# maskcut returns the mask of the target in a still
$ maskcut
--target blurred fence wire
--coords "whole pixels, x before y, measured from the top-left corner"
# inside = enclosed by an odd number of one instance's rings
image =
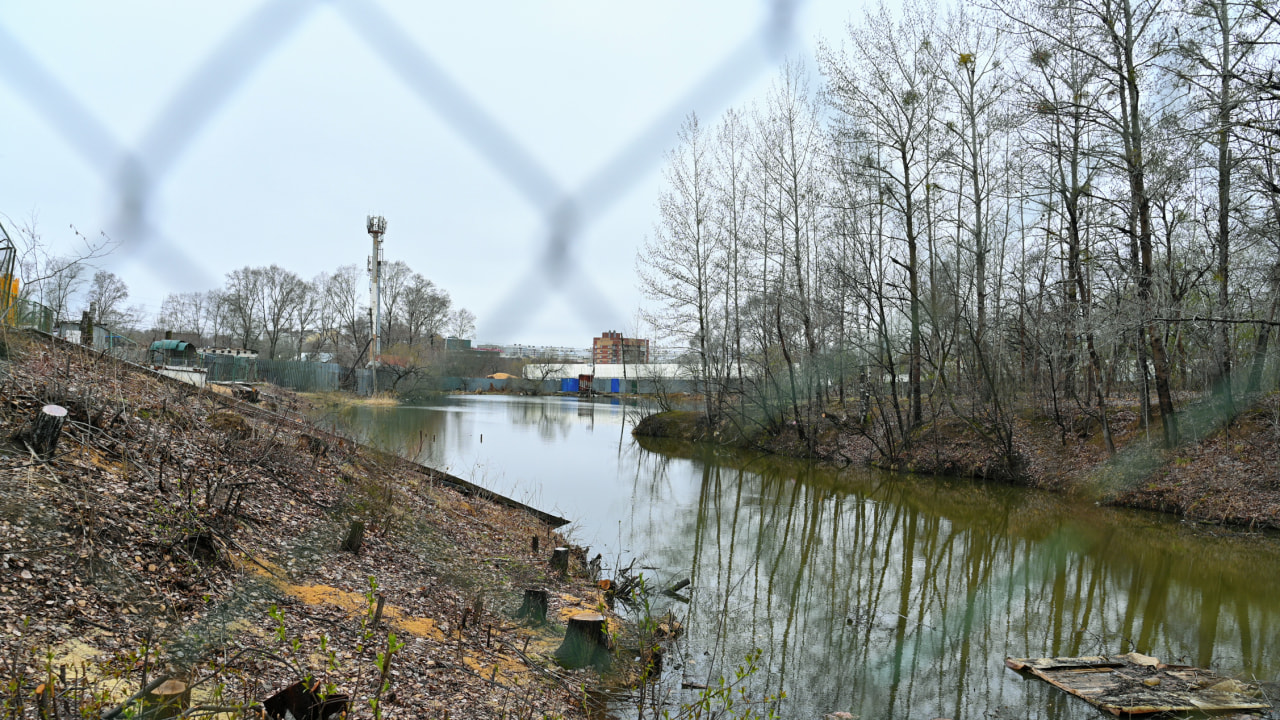
[[[602,328],[611,316],[607,296],[575,258],[587,228],[661,163],[679,125],[692,107],[727,104],[751,83],[771,72],[795,43],[793,20],[800,3],[796,0],[766,0],[768,9],[760,25],[740,39],[722,59],[692,76],[700,78],[687,93],[672,100],[646,128],[608,153],[608,159],[578,187],[567,187],[508,126],[508,120],[489,113],[435,58],[432,48],[403,27],[383,5],[373,0],[268,0],[255,7],[224,36],[147,121],[136,143],[117,136],[104,114],[65,84],[0,18],[0,80],[34,111],[52,133],[85,163],[108,190],[116,209],[111,231],[124,253],[187,285],[213,284],[196,250],[169,236],[157,213],[158,199],[180,160],[217,121],[273,53],[303,31],[310,16],[330,6],[339,20],[425,108],[439,117],[468,148],[536,209],[539,245],[520,256],[526,264],[513,286],[498,288],[495,335],[515,333],[556,295],[565,295],[582,320]],[[320,363],[250,362],[229,358],[204,363],[207,382],[268,380],[301,390],[331,390],[343,383],[348,369],[358,392],[368,393],[367,370]],[[234,587],[230,597],[209,611],[209,622],[189,629],[193,637],[212,630],[212,625],[246,613],[261,589],[252,578]],[[16,315],[10,323],[55,333],[52,310],[29,303],[6,308]],[[111,349],[113,356],[154,366],[158,361],[150,345]],[[317,539],[296,541],[285,552],[302,559]]]
[[[645,130],[619,147],[580,187],[571,188],[558,181],[556,169],[545,165],[499,118],[490,113],[433,57],[432,48],[412,35],[386,8],[372,0],[269,0],[242,18],[195,68],[148,122],[137,143],[130,145],[116,135],[99,112],[72,91],[0,21],[0,78],[40,115],[52,131],[96,173],[112,193],[118,214],[113,226],[125,252],[137,258],[144,250],[158,271],[187,280],[208,278],[196,254],[166,234],[154,213],[157,196],[180,159],[248,83],[270,55],[304,29],[307,20],[320,8],[331,5],[340,21],[382,62],[382,66],[538,211],[542,246],[524,255],[530,260],[520,282],[501,290],[503,299],[497,306],[497,335],[515,331],[556,294],[570,295],[580,319],[596,326],[613,316],[606,294],[573,258],[586,228],[662,160],[681,120],[694,105],[711,106],[728,103],[742,89],[772,69],[795,44],[793,24],[799,0],[767,0],[763,21],[718,62],[704,69],[690,91],[672,101]]]

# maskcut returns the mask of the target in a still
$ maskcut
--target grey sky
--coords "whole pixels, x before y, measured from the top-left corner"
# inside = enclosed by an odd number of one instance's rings
[[[602,329],[627,329],[641,300],[634,278],[634,255],[653,222],[662,151],[672,146],[679,117],[693,109],[706,118],[762,95],[781,56],[769,52],[771,4],[760,2],[307,3],[117,1],[97,2],[0,2],[0,211],[19,225],[34,220],[53,248],[71,247],[71,224],[90,236],[102,230],[124,243],[105,264],[128,282],[132,299],[154,314],[168,292],[219,287],[226,272],[247,265],[279,264],[307,278],[350,262],[363,267],[369,249],[363,221],[370,212],[387,217],[386,258],[408,262],[478,315],[479,340],[584,346]],[[839,37],[854,4],[817,1],[799,4],[787,55],[810,61],[817,36]],[[557,276],[543,265],[553,208],[564,195],[580,199],[581,230],[570,252],[576,266]],[[221,47],[229,64],[201,75]],[[142,173],[125,173],[127,156],[141,154]],[[459,87],[472,105],[447,99]],[[384,56],[370,49],[371,41],[392,50]],[[432,63],[446,81],[432,80]]]

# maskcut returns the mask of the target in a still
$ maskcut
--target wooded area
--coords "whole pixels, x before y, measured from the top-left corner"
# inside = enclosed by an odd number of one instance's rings
[[[88,276],[91,262],[113,252],[116,243],[105,237],[90,240],[77,232],[82,245],[70,254],[51,254],[33,222],[17,228],[18,265],[23,281],[20,298],[46,305],[57,320],[78,320],[81,310],[91,311],[91,320],[142,342],[172,331],[194,343],[254,349],[267,359],[289,359],[327,355],[347,366],[367,362],[371,323],[367,272],[352,263],[307,280],[280,265],[246,266],[228,273],[222,288],[168,294],[157,313],[150,313],[141,305],[127,305],[131,293],[127,284],[111,271],[99,270]],[[385,353],[406,356],[406,364],[423,365],[415,353],[433,350],[445,336],[470,338],[475,332],[475,316],[467,308],[455,307],[448,292],[400,260],[384,262],[381,283],[382,312],[379,333]]]
[[[274,264],[266,267],[245,267],[229,273],[222,290],[172,294],[167,297],[155,324],[159,327],[210,338],[213,343],[256,349],[268,359],[297,357],[305,353],[331,353],[347,363],[360,362],[360,355],[367,352],[371,326],[367,273],[355,265],[345,265],[308,281]],[[382,322],[379,331],[383,347],[428,345],[447,334],[468,337],[474,333],[474,315],[464,308],[453,308],[449,293],[401,261],[385,262],[382,279]]]
[[[638,262],[643,288],[661,307],[652,321],[672,337],[686,338],[706,391],[706,413],[753,433],[793,428],[803,442],[816,424],[830,420],[871,438],[884,458],[897,458],[915,430],[943,415],[957,416],[1013,458],[1012,415],[1023,408],[1040,408],[1067,432],[1070,416],[1087,415],[1113,452],[1108,406],[1122,396],[1141,408],[1144,429],[1157,422],[1166,445],[1179,442],[1179,409],[1202,399],[1230,415],[1242,395],[1271,387],[1276,381],[1272,334],[1280,304],[1280,78],[1276,70],[1280,17],[1265,4],[1224,0],[1085,0],[1069,3],[1032,1],[940,8],[909,0],[900,13],[880,6],[849,25],[841,43],[820,46],[816,60],[820,83],[800,61],[785,67],[764,99],[726,113],[711,127],[691,114],[668,161],[657,223]]]

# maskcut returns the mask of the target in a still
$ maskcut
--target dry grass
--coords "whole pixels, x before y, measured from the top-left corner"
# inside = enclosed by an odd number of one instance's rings
[[[377,407],[395,407],[400,405],[400,400],[392,393],[380,393],[371,397],[358,396],[343,392],[323,392],[321,393],[298,393],[301,397],[321,407],[335,408],[360,406]]]

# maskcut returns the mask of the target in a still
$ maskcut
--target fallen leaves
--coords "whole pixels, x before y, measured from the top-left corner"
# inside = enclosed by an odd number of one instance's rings
[[[391,630],[404,637],[383,703],[410,718],[448,710],[452,718],[491,717],[495,708],[521,708],[581,717],[581,681],[564,682],[553,669],[530,670],[542,650],[556,645],[555,628],[528,629],[510,622],[525,586],[572,587],[546,574],[546,558],[531,552],[530,537],[551,538],[548,528],[526,513],[463,496],[433,481],[430,472],[331,435],[305,421],[298,398],[270,387],[262,392],[279,411],[274,413],[168,380],[53,341],[38,341],[9,368],[9,378],[0,389],[0,436],[5,436],[41,404],[59,402],[71,412],[56,459],[34,466],[18,447],[0,448],[0,579],[0,611],[7,645],[28,653],[23,673],[29,691],[39,680],[44,649],[76,647],[78,668],[87,667],[90,654],[98,669],[78,682],[87,687],[112,674],[115,700],[140,686],[145,647],[152,676],[180,665],[209,674],[238,700],[259,699],[298,680],[289,666],[246,651],[288,656],[296,638],[298,662],[355,697],[357,714],[368,714],[375,655]],[[359,555],[337,550],[347,521],[355,516],[369,524]],[[380,627],[370,630],[366,592],[372,576],[386,600]],[[283,613],[285,640],[282,645],[269,610],[274,604]],[[514,645],[530,649],[529,660],[512,652]]]

